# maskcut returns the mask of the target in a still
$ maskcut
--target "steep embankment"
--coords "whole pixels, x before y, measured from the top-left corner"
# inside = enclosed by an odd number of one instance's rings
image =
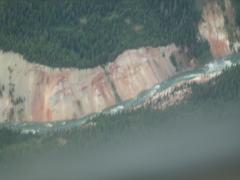
[[[240,47],[239,44],[239,30],[235,23],[235,13],[230,0],[224,0],[224,10],[223,8],[218,1],[211,1],[206,3],[203,8],[202,13],[202,21],[199,25],[199,30],[201,37],[202,38],[208,41],[213,57],[218,58],[220,58],[238,51]]]
[[[190,61],[184,60],[187,59],[182,51],[173,44],[166,47],[152,48],[142,48],[135,50],[129,50],[120,55],[114,62],[104,67],[98,67],[91,69],[83,70],[73,69],[53,69],[45,66],[28,63],[23,57],[18,54],[1,52],[0,57],[0,72],[1,92],[0,101],[1,105],[0,112],[1,121],[50,121],[72,119],[77,119],[94,112],[100,112],[104,109],[114,105],[120,100],[126,100],[134,97],[142,91],[150,88],[154,85],[174,75],[179,71],[190,67]],[[173,57],[175,57],[174,65],[172,62]]]
[[[195,67],[196,61],[189,55],[191,51],[187,47],[181,48],[172,43],[171,45],[155,48],[148,47],[132,50],[127,50],[118,56],[115,61],[103,67],[99,66],[91,69],[82,70],[71,68],[51,68],[40,65],[28,63],[21,55],[12,53],[0,53],[0,121],[38,121],[42,122],[59,120],[78,119],[94,112],[100,112],[122,101],[128,100],[135,97],[143,91],[149,89],[155,85],[187,69]],[[198,27],[200,37],[198,41],[208,41],[213,57],[218,58],[237,52],[239,47],[238,38],[239,31],[235,24],[235,15],[234,10],[229,0],[224,0],[225,9],[216,1],[211,1],[203,4],[202,11],[202,22],[200,22]]]

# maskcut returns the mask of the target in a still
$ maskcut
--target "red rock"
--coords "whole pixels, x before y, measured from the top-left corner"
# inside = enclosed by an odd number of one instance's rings
[[[11,108],[20,109],[24,109],[21,115],[16,113],[11,116],[15,121],[31,121],[42,122],[77,119],[94,112],[99,112],[116,104],[118,97],[125,100],[135,97],[141,92],[150,88],[156,84],[176,74],[178,70],[171,64],[170,55],[179,53],[179,49],[173,44],[165,47],[153,48],[142,48],[135,50],[128,50],[118,56],[114,62],[106,66],[105,70],[100,66],[92,69],[80,70],[72,68],[68,69],[63,68],[61,69],[56,68],[54,69],[44,66],[30,63],[24,60],[22,56],[12,53],[0,53],[0,82],[4,84],[6,88],[3,98],[0,98],[0,105],[5,107],[0,109],[0,119],[3,120],[10,118],[5,111],[10,112]],[[8,84],[11,82],[15,86],[14,97],[20,97],[26,100],[18,105],[11,104],[10,98],[8,94]],[[190,61],[186,61],[185,65],[181,69],[187,68],[187,64],[190,64]],[[10,80],[5,78],[11,76]],[[7,71],[10,67],[12,71]]]
[[[215,58],[221,58],[228,55],[232,53],[232,51],[230,47],[230,42],[229,37],[230,35],[227,30],[225,20],[224,13],[219,4],[215,1],[209,1],[203,8],[203,15],[202,13],[203,20],[199,25],[199,31],[202,37],[208,41],[209,42],[212,54]],[[229,1],[225,0],[226,5],[230,6],[229,5]],[[229,8],[227,8],[228,10],[229,12]]]

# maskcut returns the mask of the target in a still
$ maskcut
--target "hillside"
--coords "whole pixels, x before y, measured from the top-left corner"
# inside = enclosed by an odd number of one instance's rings
[[[228,0],[216,0],[208,1],[200,0],[182,1],[178,0],[168,1],[145,0],[133,1],[123,0],[116,2],[107,0],[100,3],[95,1],[51,1],[9,1],[1,0],[0,21],[3,26],[0,31],[0,85],[1,89],[0,104],[0,122],[12,121],[17,122],[27,121],[32,122],[49,122],[61,120],[69,120],[82,118],[92,113],[99,113],[120,103],[134,98],[158,84],[183,72],[203,66],[211,60],[219,60],[238,52],[240,48],[240,32],[237,21],[238,15],[234,6],[236,2]],[[51,12],[45,7],[52,7]]]
[[[26,0],[1,0],[0,5],[0,20],[1,24],[0,35],[0,49],[7,51],[13,51],[22,54],[28,61],[47,65],[53,67],[70,67],[85,68],[94,67],[112,61],[125,50],[147,46],[165,46],[169,44],[174,43],[182,47],[188,47],[193,56],[200,57],[204,54],[206,58],[209,45],[205,42],[197,41],[198,28],[198,24],[201,19],[201,10],[194,0],[118,0],[120,1],[104,0],[100,1],[96,0],[83,0],[79,1],[71,0],[60,0],[44,1]]]
[[[191,85],[192,91],[192,95],[188,97],[185,101],[162,112],[159,112],[152,109],[140,109],[136,111],[122,113],[112,116],[103,115],[91,121],[87,126],[80,128],[75,128],[66,131],[60,129],[56,132],[51,132],[44,135],[25,135],[4,128],[0,129],[1,137],[0,160],[1,170],[7,169],[17,158],[19,162],[16,165],[23,163],[30,158],[36,158],[49,152],[53,161],[50,164],[55,165],[59,160],[53,159],[61,157],[62,160],[66,160],[64,156],[71,158],[70,154],[78,154],[79,166],[87,164],[81,164],[82,159],[88,162],[85,156],[86,154],[90,161],[89,153],[94,153],[96,149],[99,157],[100,149],[104,148],[108,149],[113,146],[119,147],[119,143],[123,147],[128,145],[129,141],[137,146],[146,138],[152,137],[160,138],[164,137],[165,128],[169,129],[173,134],[182,123],[192,128],[201,127],[202,122],[206,131],[208,126],[214,125],[215,128],[225,122],[238,122],[240,101],[240,93],[239,89],[240,83],[239,79],[240,71],[240,66],[239,65],[227,69],[219,76],[213,79],[207,83],[198,85],[194,84]],[[59,175],[64,177],[69,175],[60,173]],[[40,173],[39,176],[44,178],[44,174]],[[80,172],[77,177],[83,176]],[[30,177],[34,176],[30,172]],[[27,168],[29,166],[25,164]]]
[[[194,179],[215,180],[240,179],[240,120],[240,0],[0,0],[0,180],[120,180],[162,179],[167,180]]]

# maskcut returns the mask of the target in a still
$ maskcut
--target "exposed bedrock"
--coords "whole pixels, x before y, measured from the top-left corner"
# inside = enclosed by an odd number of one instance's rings
[[[119,101],[127,100],[136,96],[141,92],[150,88],[156,84],[174,75],[178,72],[191,67],[190,61],[181,49],[172,44],[165,47],[152,48],[150,47],[133,50],[128,50],[119,55],[114,62],[109,64],[105,67],[97,67],[92,69],[80,70],[72,68],[67,69],[63,68],[60,69],[56,68],[55,69],[40,65],[29,63],[19,54],[8,52],[6,53],[0,52],[0,117],[1,121],[31,121],[44,122],[60,120],[77,119],[95,112],[100,112],[104,109],[113,106]]]
[[[202,10],[202,20],[199,25],[199,32],[202,38],[202,39],[207,40],[210,46],[211,52],[214,58],[220,58],[239,51],[240,46],[239,39],[240,35],[239,30],[235,23],[235,12],[234,8],[233,8],[230,0],[222,0],[223,4],[221,6],[219,2],[220,1],[213,0],[211,1],[207,1]]]
[[[104,67],[100,66],[90,69],[81,70],[72,68],[51,68],[44,66],[27,62],[21,55],[11,52],[0,52],[0,121],[26,121],[43,122],[78,119],[91,113],[100,112],[116,104],[120,101],[124,101],[135,97],[140,93],[169,78],[180,72],[194,67],[197,63],[186,54],[189,54],[187,48],[183,48],[177,47],[174,43],[163,47],[147,47],[131,50],[127,50],[118,56],[115,60]],[[219,1],[211,0],[203,4],[202,11],[202,20],[199,24],[198,28],[200,36],[199,40],[204,40],[209,42],[212,54],[216,59],[239,51],[240,46],[239,40],[240,32],[235,23],[235,12],[230,0],[224,0],[220,6]]]

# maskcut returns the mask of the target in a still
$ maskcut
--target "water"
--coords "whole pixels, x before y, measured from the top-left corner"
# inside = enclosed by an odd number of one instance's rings
[[[216,61],[210,63],[200,68],[196,69],[192,71],[185,72],[171,78],[156,85],[152,88],[141,93],[136,97],[130,100],[128,100],[117,105],[107,109],[102,112],[102,114],[115,114],[125,110],[127,110],[137,106],[145,102],[149,98],[156,94],[174,86],[179,83],[183,83],[197,78],[201,78],[203,76],[213,77],[219,74],[226,68],[236,64],[240,62],[240,55],[232,55]],[[74,127],[80,127],[85,124],[90,120],[100,115],[99,113],[94,113],[78,120],[66,121],[48,123],[42,124],[44,123],[5,123],[1,125],[9,128],[15,130],[20,130],[24,134],[29,134],[27,133],[36,134],[40,134],[52,131],[67,129]]]

